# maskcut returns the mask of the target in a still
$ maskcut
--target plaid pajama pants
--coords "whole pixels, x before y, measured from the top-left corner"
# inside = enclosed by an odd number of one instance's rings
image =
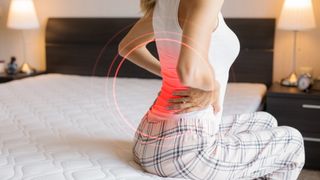
[[[144,115],[135,134],[135,141],[133,149],[134,159],[145,171],[159,176],[166,177],[180,178],[197,180],[222,179],[255,179],[255,178],[284,180],[297,178],[304,164],[305,157],[304,152],[303,138],[297,129],[285,126],[277,126],[277,121],[270,113],[260,111],[252,113],[238,114],[223,117],[219,127],[218,132],[214,132],[214,116],[212,107],[201,111],[205,115],[200,117],[195,114],[188,115],[188,113],[184,113],[182,117],[163,120],[158,119],[151,115],[149,111]]]

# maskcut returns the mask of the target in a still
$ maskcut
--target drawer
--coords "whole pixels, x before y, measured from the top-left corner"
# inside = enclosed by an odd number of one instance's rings
[[[278,121],[279,125],[286,125],[294,127],[301,131],[302,134],[307,137],[320,138],[320,102],[316,100],[308,99],[297,98],[275,97],[267,97],[267,105],[266,110],[270,113],[275,116]]]
[[[304,168],[311,169],[315,169],[319,170],[320,168],[320,141],[318,142],[309,141],[305,141],[304,143],[305,149],[305,157],[306,159]]]

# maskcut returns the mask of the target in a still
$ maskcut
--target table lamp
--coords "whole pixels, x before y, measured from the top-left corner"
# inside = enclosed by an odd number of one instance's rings
[[[296,65],[296,53],[297,35],[299,31],[302,31],[309,30],[316,27],[314,13],[313,9],[312,2],[311,0],[285,0],[279,20],[278,27],[280,29],[293,31],[293,43],[292,66],[292,70],[291,74],[287,77],[281,80],[281,84],[285,86],[296,86],[297,84]]]
[[[7,24],[7,27],[14,29],[18,29],[21,30],[21,33],[23,41],[23,45],[24,61],[21,67],[20,71],[24,73],[30,74],[34,72],[33,68],[27,63],[25,47],[26,46],[25,41],[23,30],[31,29],[35,29],[39,28],[39,24],[34,5],[33,0],[11,0]]]

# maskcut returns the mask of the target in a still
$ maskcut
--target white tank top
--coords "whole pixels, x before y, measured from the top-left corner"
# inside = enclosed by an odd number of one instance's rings
[[[167,110],[166,108],[169,104],[168,99],[173,97],[172,92],[178,89],[186,89],[187,87],[182,85],[179,80],[176,70],[176,67],[179,56],[181,45],[182,30],[179,24],[178,17],[178,11],[180,0],[157,0],[153,14],[153,27],[157,49],[161,66],[162,84],[161,91],[150,111],[155,115],[168,118],[173,114],[174,110]],[[216,30],[212,32],[209,53],[209,61],[215,71],[216,79],[221,84],[220,95],[220,99],[221,111],[216,116],[216,117],[220,123],[223,110],[223,103],[229,74],[229,70],[239,53],[240,47],[239,41],[237,37],[226,24],[220,11],[219,16],[219,22]],[[198,113],[194,111],[190,113]]]

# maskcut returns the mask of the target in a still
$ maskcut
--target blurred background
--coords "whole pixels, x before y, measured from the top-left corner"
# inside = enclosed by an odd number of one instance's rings
[[[139,0],[48,0],[34,0],[36,10],[40,23],[39,29],[25,31],[26,58],[31,66],[39,70],[45,70],[45,56],[44,37],[46,21],[48,17],[140,17],[139,6]],[[297,74],[300,68],[311,67],[314,78],[320,76],[320,53],[318,53],[320,42],[320,0],[313,0],[313,5],[317,26],[316,28],[309,31],[304,31],[300,32],[297,41]],[[226,17],[232,17],[275,18],[279,18],[284,0],[225,0],[222,14]],[[6,25],[10,2],[10,0],[0,0],[0,60],[4,60],[7,64],[10,60],[11,56],[16,56],[19,66],[23,63],[23,42],[19,30],[9,29]],[[273,75],[273,81],[279,81],[291,72],[293,37],[293,32],[277,29],[276,33]]]

